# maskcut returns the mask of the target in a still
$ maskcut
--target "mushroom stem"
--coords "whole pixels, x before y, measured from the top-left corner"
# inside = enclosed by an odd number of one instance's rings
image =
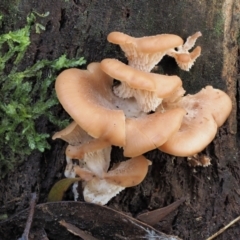
[[[161,104],[162,100],[162,98],[159,98],[155,92],[151,92],[146,90],[136,89],[131,88],[127,83],[123,82],[118,86],[113,88],[113,92],[118,96],[122,98],[127,98],[134,97],[143,112],[147,113],[151,111],[155,111],[157,107]]]
[[[158,64],[167,53],[167,51],[165,52],[158,52],[153,54],[149,54],[136,51],[136,49],[132,49],[132,50],[134,57],[135,58],[128,58],[128,65],[134,68],[145,72],[149,72],[154,68],[156,64]],[[125,51],[123,48],[122,49]]]
[[[182,87],[182,82],[180,78],[176,76],[169,76],[152,73],[148,72],[144,72],[138,69],[133,68],[115,59],[104,59],[101,63],[101,69],[110,76],[122,82],[119,86],[114,87],[113,91],[118,97],[123,98],[128,98],[133,96],[136,100],[140,109],[144,112],[156,111],[157,106],[162,103],[162,99],[171,96],[181,85]]]
[[[148,166],[152,164],[149,160],[142,156],[139,156],[120,163],[116,165],[109,171],[104,174],[103,178],[95,177],[90,178],[90,180],[84,183],[84,191],[83,193],[85,201],[99,204],[104,205],[113,197],[117,195],[122,190],[127,187],[135,186],[142,182],[146,175],[148,171]],[[85,174],[85,176],[90,175],[83,173],[83,171],[76,168],[77,172],[78,170],[80,176]]]
[[[101,149],[84,153],[82,158],[77,157],[77,155],[75,155],[75,159],[81,160],[83,166],[81,168],[86,169],[92,172],[92,173],[100,178],[102,178],[105,172],[107,172],[108,168],[109,168],[110,160],[111,146],[108,146],[108,147]],[[68,177],[75,177],[75,176],[72,172],[73,171],[74,173],[74,167],[77,165],[72,163],[72,158],[70,158],[70,154],[66,156],[67,162],[67,167],[66,165],[65,176]],[[70,172],[71,170],[71,173],[66,175],[66,173]]]

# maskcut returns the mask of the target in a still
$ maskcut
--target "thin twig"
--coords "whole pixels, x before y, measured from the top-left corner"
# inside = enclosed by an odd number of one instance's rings
[[[234,224],[238,221],[240,220],[240,216],[237,217],[237,218],[232,221],[227,225],[225,226],[213,235],[210,237],[205,240],[212,240],[213,239],[222,233],[228,228]]]
[[[29,204],[30,206],[29,214],[28,217],[24,231],[22,237],[17,240],[26,240],[30,239],[28,237],[30,230],[33,219],[34,212],[36,204],[37,195],[36,193],[32,193],[31,199]]]

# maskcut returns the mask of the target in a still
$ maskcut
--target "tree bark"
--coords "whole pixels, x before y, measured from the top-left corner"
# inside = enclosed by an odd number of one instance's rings
[[[174,33],[185,39],[196,31],[201,31],[203,36],[197,40],[197,45],[202,46],[202,55],[197,60],[193,68],[188,72],[180,71],[173,59],[165,58],[159,63],[159,72],[166,74],[177,74],[182,80],[187,93],[196,93],[206,86],[211,85],[228,93],[232,100],[233,108],[231,115],[225,124],[219,130],[215,139],[204,151],[212,159],[210,167],[193,169],[189,167],[185,158],[177,158],[161,153],[158,149],[145,154],[153,163],[145,180],[137,187],[126,189],[109,202],[108,206],[120,211],[127,212],[134,216],[143,211],[156,209],[168,205],[183,196],[187,197],[186,203],[155,227],[159,230],[168,234],[173,234],[185,239],[205,239],[235,218],[240,215],[240,193],[239,184],[240,180],[239,143],[239,89],[239,38],[240,0],[204,0],[200,1],[184,0],[147,0],[112,1],[104,0],[54,0],[50,1],[24,0],[17,1],[11,0],[0,2],[0,12],[5,16],[1,32],[12,30],[22,27],[25,23],[27,14],[34,10],[39,13],[50,12],[49,16],[41,19],[40,23],[46,27],[46,31],[39,34],[33,33],[31,37],[32,42],[27,55],[25,65],[29,65],[40,59],[54,59],[65,53],[70,58],[83,56],[89,62],[100,61],[108,56],[126,62],[125,58],[119,47],[107,42],[106,37],[111,31],[120,31],[136,37],[147,36],[163,33]],[[0,182],[0,194],[1,212],[5,211],[10,215],[26,208],[31,191],[35,188],[39,193],[39,202],[45,202],[48,192],[55,182],[63,177],[65,145],[62,141],[49,141],[53,148],[43,154],[35,153],[25,162]],[[225,232],[217,239],[238,239],[240,232],[239,222]],[[45,128],[51,134],[58,130],[45,119],[38,125]],[[113,162],[122,160],[121,150],[114,148],[112,155]],[[59,105],[55,110],[57,114],[65,114]]]

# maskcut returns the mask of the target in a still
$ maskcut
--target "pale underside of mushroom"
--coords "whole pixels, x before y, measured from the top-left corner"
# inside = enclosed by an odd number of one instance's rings
[[[176,76],[169,76],[152,73],[146,72],[141,71],[123,63],[115,59],[104,59],[101,63],[101,69],[106,73],[113,78],[122,81],[121,87],[113,87],[114,92],[118,97],[126,99],[130,97],[134,97],[139,107],[143,112],[147,112],[154,111],[161,103],[163,98],[166,98],[170,96],[175,92],[182,86],[182,82],[180,78]]]
[[[77,122],[72,122],[69,126],[61,131],[56,133],[53,137],[53,139],[60,138],[72,144],[67,146],[66,153],[66,162],[67,162],[64,173],[65,177],[70,178],[75,178],[76,174],[74,169],[77,167],[84,170],[81,176],[85,178],[83,179],[90,180],[94,175],[96,179],[101,179],[108,170],[110,161],[111,146],[95,139],[90,136],[80,127],[75,123]],[[74,199],[77,200],[78,194],[77,187],[79,183],[75,183],[73,186]],[[115,194],[119,193],[114,191],[125,189],[118,186],[116,187],[112,187]],[[73,161],[73,159],[79,159],[79,164]],[[89,191],[87,186],[85,191]],[[101,188],[101,180],[99,183]],[[106,201],[100,200],[104,203]],[[112,198],[114,195],[110,195]],[[85,199],[88,201],[88,198]]]
[[[84,188],[83,192],[84,198],[85,201],[88,202],[103,205],[107,204],[109,201],[123,190],[126,188],[109,182],[104,179],[94,178],[90,181],[84,183],[86,184],[83,184]]]
[[[105,141],[101,141],[101,139],[95,139],[87,134],[80,126],[78,126],[76,122],[72,122],[71,124],[61,131],[54,134],[52,139],[60,138],[70,143],[66,150],[66,160],[67,164],[64,173],[66,177],[71,178],[76,176],[73,169],[76,164],[73,163],[73,159],[83,160],[82,163],[84,163],[87,167],[90,170],[97,176],[102,177],[105,171],[109,168],[110,160],[111,145]]]
[[[126,161],[125,161],[115,165],[111,170],[105,172],[105,173],[101,178],[94,175],[87,167],[83,167],[75,166],[75,173],[82,179],[83,183],[83,188],[84,188],[83,192],[84,200],[88,202],[104,205],[112,198],[120,192],[127,187],[135,186],[142,182],[146,175],[148,170],[148,166],[152,163],[143,156],[139,156]]]
[[[109,172],[111,146],[104,145],[107,143],[93,138],[84,132],[82,128],[77,125],[76,122],[72,122],[69,126],[54,135],[53,138],[61,138],[72,144],[67,147],[66,152],[66,157],[67,163],[65,171],[65,176],[69,178],[75,178],[77,174],[82,180],[83,189],[84,189],[83,193],[85,201],[96,203],[103,205],[107,203],[111,198],[115,196],[126,187],[134,186],[140,183],[146,176],[150,162],[142,156],[137,157],[115,165]],[[78,196],[78,192],[76,190],[77,184],[74,184],[73,189],[75,201]],[[73,159],[78,159],[80,164],[73,163]]]
[[[125,98],[134,97],[138,103],[138,104],[141,108],[142,111],[147,113],[151,111],[155,111],[157,107],[161,104],[162,100],[162,98],[159,98],[155,92],[145,91],[147,90],[134,89],[130,88],[127,83],[123,82],[119,86],[114,88],[114,93],[118,96],[122,98]]]
[[[113,43],[119,44],[121,48],[125,53],[128,60],[128,65],[141,71],[150,72],[159,61],[166,55],[174,57],[179,67],[188,72],[193,65],[196,59],[200,56],[201,48],[199,47],[195,48],[190,54],[189,50],[193,48],[198,37],[202,35],[199,31],[188,38],[184,44],[181,38],[175,35],[167,34],[158,35],[150,37],[136,38],[131,37],[125,34],[117,32],[109,33],[108,40]],[[124,98],[135,97],[144,112],[155,111],[157,107],[161,104],[162,100],[156,93],[146,90],[137,89],[132,87],[126,82],[121,82],[121,84],[114,88],[114,92],[118,97]],[[150,42],[148,47],[147,42]]]

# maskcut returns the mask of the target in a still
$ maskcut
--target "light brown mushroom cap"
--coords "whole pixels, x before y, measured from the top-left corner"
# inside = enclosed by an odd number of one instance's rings
[[[144,157],[143,156],[139,156],[123,162],[122,162],[116,167],[105,174],[104,179],[105,179],[110,182],[120,186],[126,187],[130,187],[135,186],[142,182],[146,175],[148,171],[148,166],[152,163]]]
[[[85,153],[92,152],[108,147],[112,144],[100,138],[96,139],[95,139],[89,135],[74,121],[64,129],[60,131],[55,133],[52,138],[54,140],[58,138],[60,138],[69,143],[69,144],[66,149],[65,153],[68,158],[73,159],[81,159],[83,158]]]
[[[111,32],[107,38],[109,42],[120,45],[121,49],[125,52],[125,56],[128,58],[128,64],[135,68],[146,72],[150,72],[154,66],[158,63],[167,52],[168,50],[173,49],[182,45],[184,41],[179,36],[171,34],[162,34],[154,36],[145,37],[137,38],[132,37],[120,32]]]
[[[211,86],[207,86],[201,90],[197,95],[196,93],[196,99],[197,97],[202,100],[200,101],[205,103],[204,108],[208,108],[211,112],[215,121],[216,121],[218,127],[222,126],[227,119],[231,112],[232,108],[232,102],[230,98],[226,93],[221,90],[217,89],[215,89]]]
[[[188,72],[193,65],[196,59],[200,56],[201,52],[201,47],[197,47],[191,52],[188,51],[194,46],[197,39],[201,36],[202,36],[201,32],[197,32],[191,36],[188,37],[186,41],[182,46],[178,47],[178,50],[172,49],[169,51],[168,51],[167,55],[174,57],[177,63],[180,68]]]
[[[125,145],[125,119],[124,112],[116,109],[116,108],[112,103],[113,94],[111,90],[112,83],[112,79],[100,69],[100,65],[97,63],[92,63],[88,65],[87,70],[69,69],[62,72],[57,78],[55,86],[58,99],[64,108],[79,126],[83,128],[89,135],[95,138],[100,138],[114,145],[121,146]]]
[[[158,148],[162,151],[176,156],[184,156],[182,157],[192,156],[202,151],[214,138],[217,132],[217,128],[221,126],[225,121],[229,115],[232,108],[232,104],[230,99],[228,95],[222,91],[214,88],[210,86],[208,86],[195,95],[188,95],[182,98],[182,100],[177,104],[173,107],[183,107],[187,111],[187,115],[183,118],[183,122],[178,132],[172,135],[168,141]],[[170,108],[174,106],[172,106],[165,103],[164,108]]]
[[[115,59],[104,59],[101,63],[101,69],[106,73],[113,78],[127,83],[131,88],[150,91],[156,93],[157,97],[161,98],[165,98],[170,96],[174,92],[182,85],[181,79],[177,76],[169,76],[152,73],[144,72],[133,68]]]
[[[69,143],[70,145],[77,146],[86,142],[88,142],[92,140],[93,138],[90,136],[79,126],[77,124],[74,120],[73,122],[68,125],[67,127],[60,131],[55,133],[52,137],[53,140],[60,138],[65,141]]]
[[[112,32],[108,35],[107,39],[109,42],[120,45],[122,49],[123,48],[127,45],[131,45],[137,49],[137,51],[141,52],[150,53],[163,52],[169,49],[181,46],[183,43],[183,39],[180,37],[176,35],[172,34],[160,34],[153,36],[142,37],[138,38],[132,37],[128,35],[121,32]],[[127,56],[130,53],[126,52],[125,52]]]
[[[177,63],[180,68],[188,72],[193,65],[195,61],[201,54],[201,47],[197,46],[192,52],[188,53],[181,53],[176,52],[171,54],[172,57],[174,57]]]
[[[101,63],[102,70],[112,77],[122,82],[121,84],[113,88],[115,95],[121,98],[128,98],[133,96],[136,100],[140,109],[145,112],[155,111],[157,107],[161,104],[163,98],[170,96],[180,88],[182,84],[182,82],[180,78],[176,76],[169,76],[152,73],[144,72],[137,69],[131,67],[115,59],[104,59]]]
[[[91,141],[83,143],[83,144],[75,146],[72,145],[68,145],[65,152],[66,156],[67,156],[72,159],[82,159],[86,153],[90,152],[94,152],[96,151],[107,147],[110,146],[109,142],[104,141],[101,139],[92,139]]]
[[[166,143],[159,147],[160,150],[171,155],[184,157],[191,156],[202,151],[214,138],[216,134],[217,130],[217,125],[213,118],[210,114],[204,114],[202,115],[198,114],[195,119],[187,122],[187,118],[184,118],[183,122],[178,132],[171,136]]]
[[[124,155],[128,157],[135,157],[139,155],[143,154],[160,146],[166,142],[170,137],[178,131],[181,125],[184,116],[186,112],[183,108],[178,108],[163,112],[165,113],[158,112],[148,115],[144,117],[133,119],[126,119],[126,144],[124,147]]]

